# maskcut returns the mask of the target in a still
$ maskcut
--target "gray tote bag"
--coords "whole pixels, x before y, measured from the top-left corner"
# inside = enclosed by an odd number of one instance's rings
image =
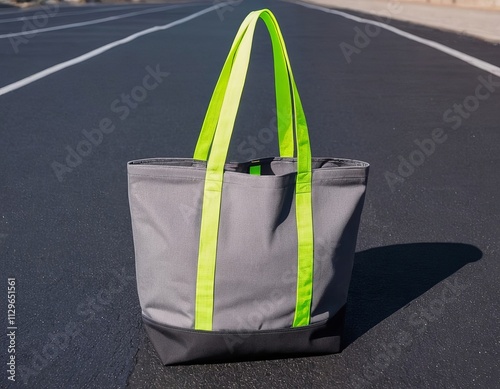
[[[219,78],[207,112],[193,158],[157,158],[132,161],[128,164],[129,198],[135,251],[138,291],[144,326],[163,363],[209,362],[331,353],[340,351],[340,340],[361,212],[363,204],[369,166],[366,162],[337,158],[312,158],[307,125],[282,35],[273,14],[268,9],[249,13],[239,29]],[[274,60],[280,156],[237,163],[226,163],[226,157],[249,63],[254,29],[259,18],[265,22],[272,40]]]

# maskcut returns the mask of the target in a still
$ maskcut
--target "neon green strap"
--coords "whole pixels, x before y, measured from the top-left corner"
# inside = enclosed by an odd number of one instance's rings
[[[253,165],[255,166],[250,166],[249,171],[250,174],[253,175],[261,175],[261,166],[259,165]]]
[[[260,17],[265,23],[274,42],[278,42],[281,47],[281,54],[286,65],[285,69],[279,71],[286,71],[290,82],[292,108],[295,115],[294,127],[297,150],[296,208],[298,246],[296,306],[293,327],[309,325],[312,294],[313,268],[313,238],[311,180],[311,153],[306,120],[291,69],[284,41],[275,18],[269,10],[251,12],[242,24],[246,26],[241,36],[237,35],[226,64],[231,63],[224,94],[216,91],[213,95],[222,99],[219,117],[211,119],[216,125],[213,141],[207,140],[201,143],[210,145],[206,151],[208,156],[201,224],[195,308],[195,329],[212,330],[214,288],[218,233],[224,166],[235,120],[247,73],[253,37],[257,21]],[[209,107],[219,107],[219,102],[213,102],[214,96]],[[293,147],[290,137],[286,137],[285,141],[291,142]]]
[[[275,78],[275,86],[277,113],[278,137],[281,157],[293,157],[293,123],[291,99],[290,83],[287,70],[287,66],[282,51],[282,45],[277,35],[271,35],[274,62]],[[234,56],[238,48],[251,20],[247,17],[240,27],[231,48],[220,75],[211,99],[202,127],[195,150],[193,159],[207,161],[219,117],[224,96],[226,92],[230,74],[233,66]]]

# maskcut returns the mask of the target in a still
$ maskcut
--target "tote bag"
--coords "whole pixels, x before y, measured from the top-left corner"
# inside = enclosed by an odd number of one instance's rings
[[[338,352],[358,230],[366,186],[369,165],[364,162],[339,158],[312,158],[307,125],[283,38],[274,15],[268,9],[249,13],[239,29],[221,73],[208,108],[193,158],[159,158],[135,160],[128,163],[128,187],[136,263],[137,284],[144,326],[163,363],[209,362]],[[259,19],[263,20],[270,34],[273,50],[280,156],[237,163],[225,162],[249,63],[254,30]]]

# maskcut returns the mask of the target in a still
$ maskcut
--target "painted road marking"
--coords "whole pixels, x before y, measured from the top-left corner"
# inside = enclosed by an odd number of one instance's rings
[[[119,40],[110,43],[67,61],[58,64],[13,83],[0,88],[0,96],[20,88],[59,71],[80,63],[97,56],[113,48],[132,41],[142,36],[162,30],[166,30],[196,18],[202,15],[213,11],[219,8],[227,5],[227,3],[219,3],[212,6],[185,17],[161,26],[155,26],[141,31]]]
[[[416,42],[423,44],[461,60],[471,65],[494,75],[500,78],[500,67],[494,65],[454,49],[434,41],[420,37],[391,26],[387,24],[355,16],[345,12],[339,11],[316,5],[294,1],[293,3],[305,7],[333,14],[361,23],[374,25]]]
[[[62,25],[44,28],[5,34],[0,35],[0,39],[4,39],[9,38],[26,35],[32,35],[52,31],[74,28],[90,25],[104,23],[125,18],[127,18],[145,14],[158,12],[170,9],[185,7],[187,5],[173,5],[161,7],[157,7],[141,11],[132,12],[124,14],[112,16],[104,18],[87,21]]]
[[[123,6],[115,6],[99,9],[90,10],[86,10],[71,12],[65,12],[59,13],[60,9],[66,9],[61,7],[58,8],[54,7],[50,7],[50,11],[54,11],[59,12],[55,15],[51,16],[51,18],[57,17],[68,16],[80,15],[92,13],[106,12],[119,11],[126,9],[134,8],[138,8],[146,6],[146,4],[137,4],[139,5]],[[49,7],[45,6],[46,7],[39,8],[35,13],[27,15],[21,17],[6,19],[0,19],[0,24],[22,21],[35,17],[37,13],[46,13]]]

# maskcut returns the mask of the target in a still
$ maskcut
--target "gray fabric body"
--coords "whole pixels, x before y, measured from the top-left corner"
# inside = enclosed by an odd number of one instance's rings
[[[250,163],[227,163],[224,175],[215,280],[213,330],[266,330],[292,327],[295,306],[297,267],[297,235],[294,197],[296,160],[292,158],[270,158],[259,160],[263,175],[257,176],[248,174]],[[206,163],[192,159],[163,158],[133,161],[128,164],[129,195],[135,251],[139,299],[144,316],[157,323],[180,328],[193,328],[199,239]],[[334,316],[346,302],[360,217],[363,203],[368,171],[368,163],[344,159],[314,158],[313,164],[314,278],[311,323],[321,322]]]

